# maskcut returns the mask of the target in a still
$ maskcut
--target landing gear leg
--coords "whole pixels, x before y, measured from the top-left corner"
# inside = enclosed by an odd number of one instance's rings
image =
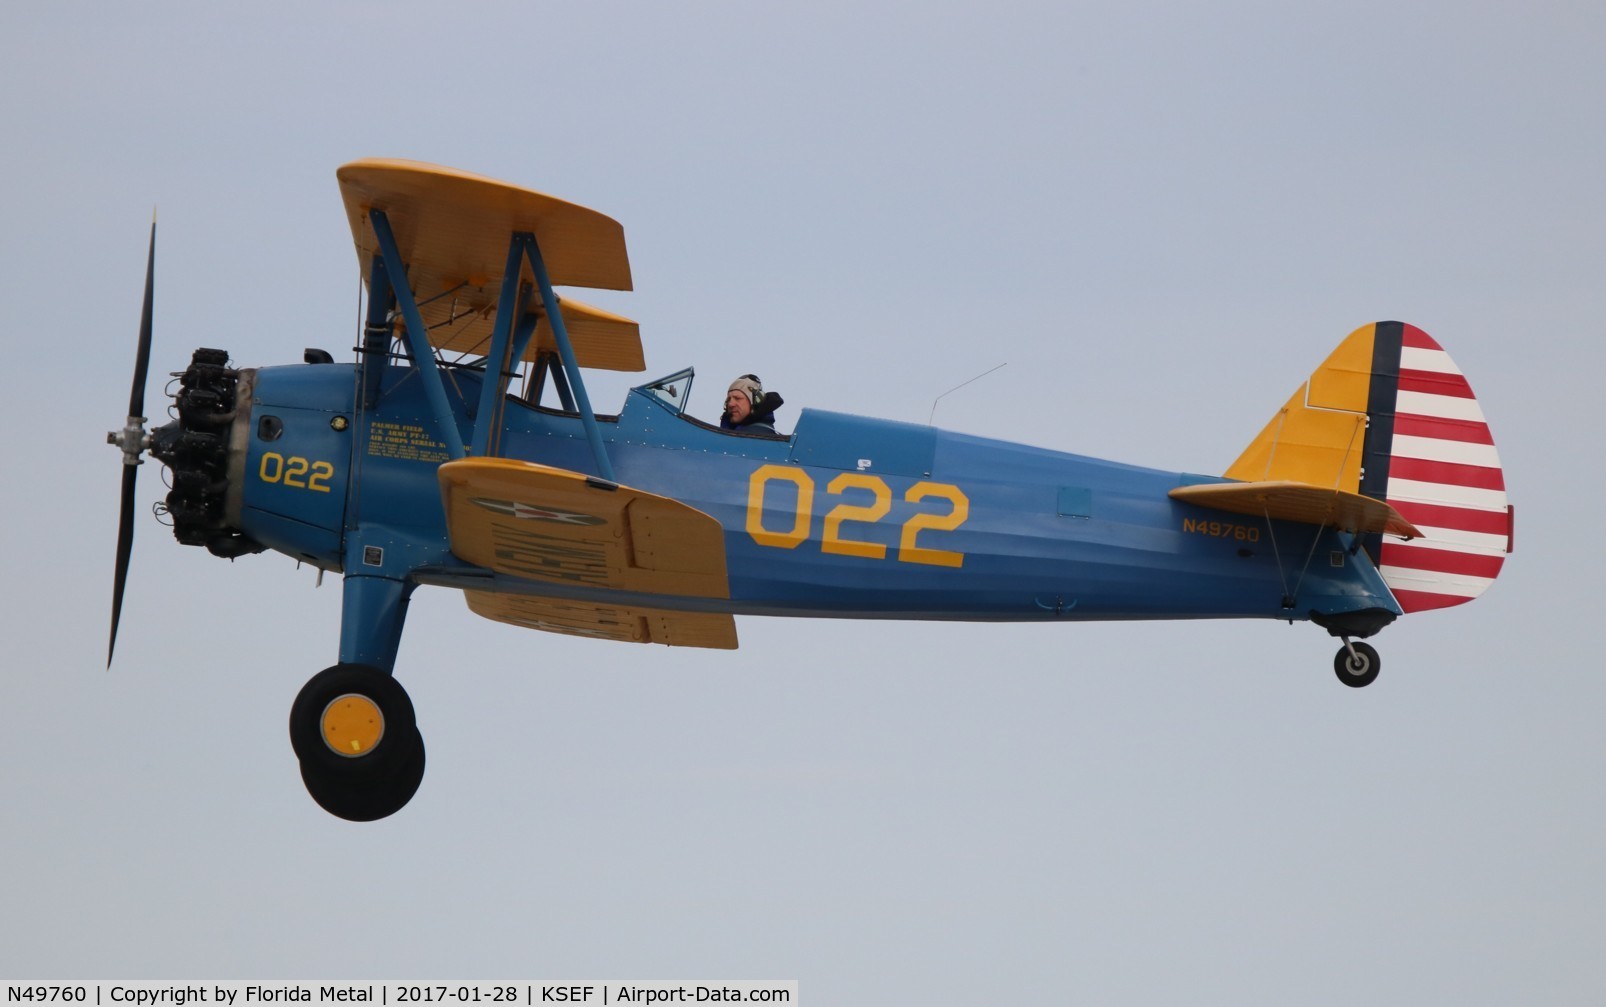
[[[314,676],[298,694],[290,713],[289,732],[307,791],[324,810],[350,821],[370,821],[396,813],[412,798],[420,783],[425,769],[425,752],[409,696],[392,675],[413,584],[397,578],[358,574],[344,577],[340,663]]]
[[[1341,682],[1350,687],[1359,688],[1369,685],[1376,679],[1380,671],[1380,658],[1376,649],[1363,642],[1353,641],[1347,636],[1343,636],[1344,646],[1335,654],[1334,665],[1335,673]]]
[[[384,577],[347,574],[343,582],[340,659],[343,663],[369,665],[388,675],[393,669],[410,598],[415,585],[405,581]]]

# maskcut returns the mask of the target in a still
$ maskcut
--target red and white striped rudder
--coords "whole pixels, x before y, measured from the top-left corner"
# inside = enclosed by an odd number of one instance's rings
[[[1474,599],[1492,584],[1513,544],[1513,516],[1499,459],[1486,418],[1464,375],[1440,345],[1422,330],[1401,323],[1397,390],[1382,497],[1425,534],[1410,541],[1383,539],[1378,560],[1380,571],[1405,613],[1451,606]]]

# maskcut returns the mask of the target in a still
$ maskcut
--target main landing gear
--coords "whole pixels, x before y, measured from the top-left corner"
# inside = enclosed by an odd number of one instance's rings
[[[425,768],[425,747],[415,723],[413,706],[403,687],[392,677],[368,665],[340,663],[314,676],[299,693],[290,712],[289,731],[307,791],[329,813],[350,821],[371,821],[396,813],[411,799],[420,784]]]
[[[1344,637],[1344,646],[1336,653],[1334,661],[1334,669],[1339,680],[1348,686],[1355,688],[1365,687],[1375,681],[1380,671],[1380,658],[1376,649],[1363,642],[1351,641],[1348,637]]]

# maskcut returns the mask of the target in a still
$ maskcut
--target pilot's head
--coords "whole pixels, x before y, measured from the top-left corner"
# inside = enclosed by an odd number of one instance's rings
[[[749,374],[740,377],[733,381],[728,390],[725,406],[726,415],[732,424],[740,424],[746,421],[752,416],[756,404],[763,401],[764,393],[759,379],[755,375]]]

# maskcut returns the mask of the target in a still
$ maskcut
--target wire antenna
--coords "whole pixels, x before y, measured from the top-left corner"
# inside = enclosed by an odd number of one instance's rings
[[[930,415],[928,419],[928,426],[933,425],[935,411],[940,400],[950,394],[986,376],[1007,365],[1007,361],[995,366],[959,384],[940,394],[934,399]]]

